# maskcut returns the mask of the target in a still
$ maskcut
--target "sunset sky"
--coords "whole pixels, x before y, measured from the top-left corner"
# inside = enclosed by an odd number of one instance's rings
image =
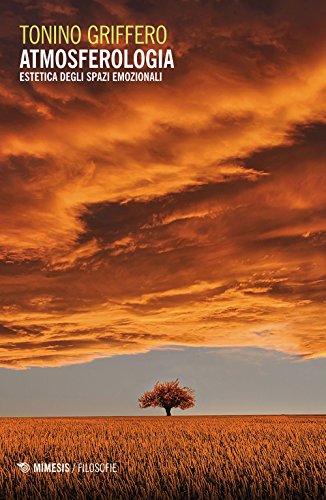
[[[266,359],[274,365],[269,376],[272,384],[280,361],[289,377],[310,366],[311,388],[321,377],[321,360],[311,359],[325,356],[326,238],[326,2],[319,0],[309,4],[305,0],[129,1],[112,0],[43,2],[12,0],[1,5],[1,68],[0,91],[1,120],[0,197],[0,366],[9,392],[17,386],[15,380],[46,372],[54,380],[69,365],[81,364],[77,373],[89,373],[92,365],[120,373],[136,362],[137,356],[116,356],[136,354],[145,363],[149,356],[173,356],[179,370],[171,375],[183,377],[191,353],[199,353],[194,364],[207,363],[207,352],[213,349],[232,366],[233,373],[245,379],[247,371],[241,359]],[[19,83],[17,75],[21,48],[19,24],[165,24],[168,29],[168,46],[174,49],[175,69],[166,71],[163,83],[98,84]],[[149,382],[156,381],[155,362],[149,370]],[[294,411],[315,408],[306,403]],[[58,367],[43,372],[36,367]],[[214,388],[214,375],[207,382]],[[169,379],[169,371],[158,375]],[[14,390],[11,402],[20,395]],[[234,408],[226,404],[225,413]]]

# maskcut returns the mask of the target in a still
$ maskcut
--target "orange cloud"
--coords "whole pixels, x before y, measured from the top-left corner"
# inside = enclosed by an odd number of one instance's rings
[[[53,9],[46,3],[38,10],[21,6],[7,12],[6,55],[6,81],[0,89],[0,105],[5,121],[2,131],[0,202],[0,268],[1,294],[0,365],[5,367],[52,366],[83,362],[103,356],[143,352],[156,347],[175,345],[208,346],[252,346],[283,351],[305,357],[325,355],[323,308],[325,298],[325,245],[326,241],[325,170],[325,36],[322,21],[326,5],[318,0],[310,12],[312,29],[307,29],[300,3],[282,2],[268,13],[260,2],[223,2],[189,3],[189,22],[184,24],[184,8],[168,1],[171,13],[166,20],[177,59],[176,70],[168,75],[164,85],[128,85],[18,84],[11,62],[17,46],[15,19],[22,17],[63,20],[75,10],[68,1]],[[146,16],[140,4],[98,2],[91,10],[79,14],[97,23],[108,11],[116,21],[165,22],[165,9],[149,5]]]

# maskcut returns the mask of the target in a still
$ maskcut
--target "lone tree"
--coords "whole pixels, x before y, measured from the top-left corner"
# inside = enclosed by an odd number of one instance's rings
[[[171,408],[179,408],[183,410],[193,407],[195,404],[195,400],[194,391],[188,387],[180,387],[178,378],[177,380],[163,383],[156,383],[152,391],[145,392],[138,400],[140,408],[157,407],[164,408],[167,416],[171,416]]]

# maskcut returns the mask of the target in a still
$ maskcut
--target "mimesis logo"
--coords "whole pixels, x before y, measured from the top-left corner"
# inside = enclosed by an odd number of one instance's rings
[[[25,474],[30,472],[39,473],[118,473],[120,469],[120,462],[101,462],[95,463],[91,462],[71,463],[39,462],[32,463],[31,465],[25,462],[20,462],[15,464],[19,467],[21,472]]]
[[[24,462],[20,463],[17,463],[17,466],[20,468],[21,472],[26,473],[30,472],[30,468],[29,464],[28,464]]]

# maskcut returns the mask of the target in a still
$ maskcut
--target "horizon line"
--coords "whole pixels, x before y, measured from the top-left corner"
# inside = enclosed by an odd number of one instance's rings
[[[17,415],[3,416],[0,415],[0,419],[11,418],[154,418],[166,418],[166,415],[162,414],[163,415],[27,415],[21,416]],[[326,413],[259,413],[255,414],[251,413],[240,413],[238,414],[193,414],[187,415],[177,414],[173,414],[170,416],[183,418],[185,417],[189,418],[196,417],[232,417],[269,416],[326,416]]]

